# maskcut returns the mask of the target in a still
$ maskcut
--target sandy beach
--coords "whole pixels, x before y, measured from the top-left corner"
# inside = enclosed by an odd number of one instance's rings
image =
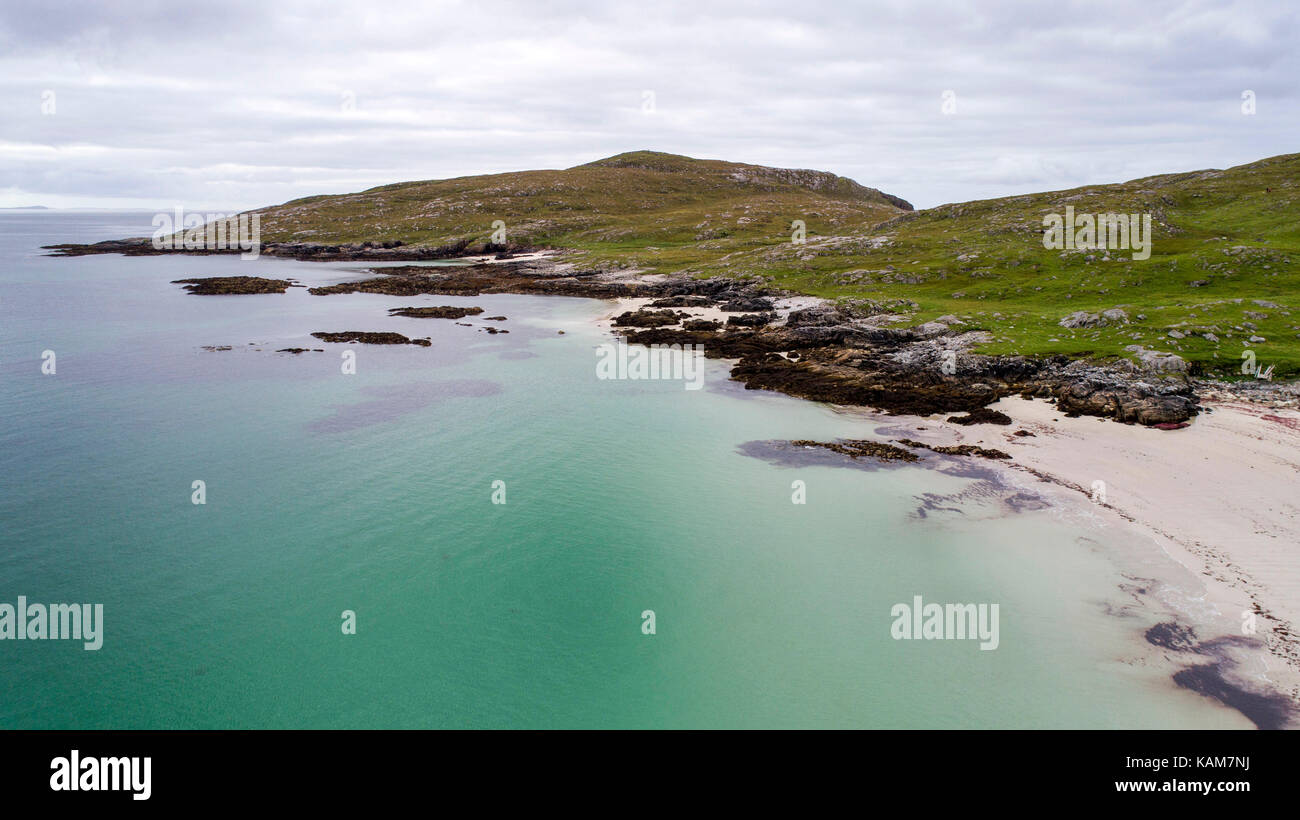
[[[940,420],[899,417],[895,423],[916,423],[915,438],[933,444],[973,443],[1005,450],[1014,457],[1001,468],[1027,472],[1073,491],[1097,508],[1097,514],[1150,533],[1172,558],[1202,578],[1209,602],[1226,618],[1247,626],[1250,612],[1255,614],[1254,631],[1280,662],[1269,675],[1294,696],[1300,676],[1300,648],[1294,624],[1300,623],[1300,562],[1297,553],[1300,508],[1294,489],[1300,466],[1300,412],[1235,401],[1204,400],[1204,410],[1186,429],[1160,430],[1090,417],[1067,418],[1047,402],[1016,397],[999,400],[990,407],[1012,417],[1014,424],[958,426]],[[1016,430],[1030,431],[1034,436],[1014,436]]]

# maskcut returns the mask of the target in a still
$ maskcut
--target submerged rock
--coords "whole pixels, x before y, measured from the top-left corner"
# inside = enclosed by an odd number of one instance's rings
[[[1011,455],[1003,451],[991,448],[985,448],[968,444],[944,446],[928,445],[918,441],[907,439],[899,439],[900,443],[914,448],[925,449],[941,454],[967,456],[971,455],[990,459],[999,460],[1012,459]]]
[[[458,319],[483,313],[483,309],[479,307],[447,306],[436,306],[434,307],[405,307],[389,309],[389,315],[394,316],[400,316],[414,318],[437,318]]]
[[[898,461],[913,462],[920,459],[915,454],[901,448],[885,443],[866,440],[840,440],[833,442],[821,442],[810,440],[794,440],[789,443],[797,447],[819,447],[857,459],[864,456],[869,456],[885,461]]]
[[[312,336],[326,342],[337,343],[355,343],[389,345],[408,344],[427,347],[432,345],[429,339],[412,339],[396,332],[370,332],[346,331],[344,332],[312,332]]]
[[[245,276],[196,278],[173,280],[172,284],[182,284],[189,293],[201,295],[251,294],[273,294],[284,293],[290,287],[299,287],[293,281]]]

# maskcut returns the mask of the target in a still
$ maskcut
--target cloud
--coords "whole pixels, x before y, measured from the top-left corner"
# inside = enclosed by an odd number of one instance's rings
[[[1,205],[127,205],[235,209],[407,180],[576,164],[640,148],[766,164],[831,170],[923,206],[1238,163],[1297,150],[1297,15],[1287,4],[1183,2],[931,3],[597,2],[366,2],[343,6],[294,0],[187,5],[137,0],[113,3],[9,0],[0,12],[0,137]],[[1241,93],[1248,88],[1256,94],[1256,115],[1241,114]],[[955,111],[943,113],[944,91],[954,91]]]

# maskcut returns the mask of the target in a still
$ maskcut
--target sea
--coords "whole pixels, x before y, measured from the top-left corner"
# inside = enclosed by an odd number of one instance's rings
[[[56,729],[393,728],[1250,728],[1242,713],[1176,684],[1145,632],[1172,615],[1194,619],[1197,582],[1139,533],[1119,528],[992,465],[934,458],[891,465],[788,444],[791,440],[881,439],[882,417],[757,390],[728,380],[729,362],[706,359],[702,390],[673,379],[600,379],[596,368],[612,301],[517,295],[395,297],[375,294],[190,295],[173,279],[250,275],[322,285],[373,276],[361,265],[233,256],[51,257],[42,245],[151,235],[151,211],[3,211],[0,220],[0,604],[102,604],[99,649],[78,640],[0,639],[0,728]],[[971,636],[899,634],[918,598],[924,604],[996,606],[996,647]],[[312,332],[389,331],[430,339],[430,347],[320,343]],[[461,320],[389,317],[389,308],[433,305],[482,306],[484,313]]]

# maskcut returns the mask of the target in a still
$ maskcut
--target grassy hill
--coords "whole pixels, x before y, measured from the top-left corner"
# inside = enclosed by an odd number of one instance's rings
[[[337,243],[397,240],[410,244],[439,245],[462,239],[487,241],[494,220],[503,220],[511,243],[571,249],[578,263],[598,267],[756,278],[800,292],[844,300],[903,301],[916,322],[951,314],[994,334],[984,352],[1103,357],[1132,355],[1124,347],[1135,344],[1180,354],[1202,372],[1240,377],[1241,352],[1248,348],[1279,377],[1300,373],[1300,153],[1276,157],[1234,168],[1149,177],[1123,183],[949,205],[915,212],[902,200],[825,172],[771,168],[643,151],[620,155],[566,170],[521,172],[391,185],[349,195],[312,197],[261,210],[263,241]],[[1078,213],[1151,214],[1154,234],[1150,259],[1132,261],[1130,251],[1049,251],[1042,244],[1044,214],[1063,213],[1068,204]],[[1075,311],[1097,313],[1119,308],[1128,319],[1093,327],[1065,328],[1058,321]],[[806,243],[791,242],[791,221],[806,222]]]
[[[260,210],[263,241],[339,243],[398,240],[407,244],[442,245],[464,239],[477,243],[489,239],[496,219],[506,224],[508,242],[530,245],[633,251],[654,243],[667,248],[690,248],[703,243],[700,261],[712,258],[715,243],[766,243],[782,233],[789,237],[791,213],[814,212],[823,229],[859,229],[911,210],[906,202],[826,172],[772,168],[644,151],[625,154],[564,170],[529,171],[387,185],[354,194],[311,197]]]

